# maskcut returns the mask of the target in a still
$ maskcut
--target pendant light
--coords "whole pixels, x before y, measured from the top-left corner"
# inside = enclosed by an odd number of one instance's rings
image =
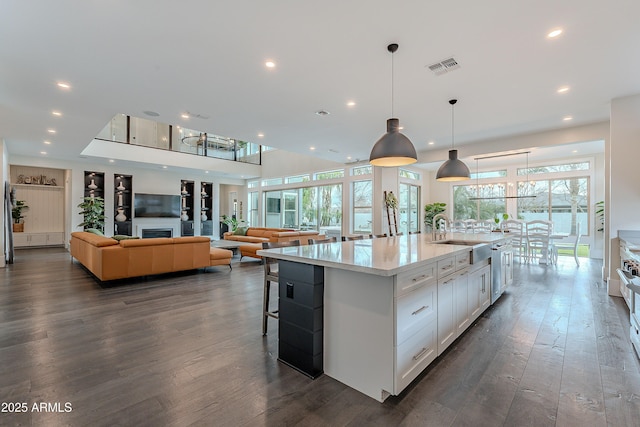
[[[417,153],[412,143],[406,136],[399,132],[399,119],[395,118],[387,119],[387,132],[377,141],[372,149],[370,156],[370,163],[375,166],[390,167],[401,166],[411,164],[417,162]],[[392,117],[393,117],[393,53],[397,51],[399,45],[395,43],[388,45],[387,49],[392,55],[392,84],[391,91]]]
[[[449,152],[449,159],[443,163],[437,171],[436,180],[441,181],[458,181],[470,179],[470,173],[469,169],[462,161],[458,159],[458,154],[457,150],[453,149],[454,145],[454,106],[458,100],[452,98],[449,102],[452,107],[452,148]]]

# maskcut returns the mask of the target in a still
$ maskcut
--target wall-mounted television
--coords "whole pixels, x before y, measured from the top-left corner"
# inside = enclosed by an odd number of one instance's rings
[[[142,217],[179,218],[181,213],[181,197],[177,195],[151,194],[135,193],[134,200],[134,216],[139,218]]]

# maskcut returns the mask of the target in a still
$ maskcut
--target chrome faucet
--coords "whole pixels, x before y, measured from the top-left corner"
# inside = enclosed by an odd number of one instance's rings
[[[446,215],[440,213],[433,216],[432,227],[432,240],[444,240],[446,237],[447,227],[450,222]],[[442,226],[439,230],[437,227],[438,221],[441,221]]]

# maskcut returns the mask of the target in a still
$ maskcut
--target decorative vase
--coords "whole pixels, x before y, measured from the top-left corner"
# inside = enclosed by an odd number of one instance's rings
[[[98,188],[98,187],[95,183],[93,178],[88,186],[88,188],[94,190]]]
[[[118,207],[122,207],[123,205],[123,198],[122,194],[118,194]]]
[[[207,194],[205,190],[203,189],[202,188],[201,195],[203,197],[207,197]]]
[[[122,181],[120,181],[118,187],[115,188],[120,191],[124,191],[126,189],[123,184]]]
[[[202,221],[206,221],[208,219],[207,215],[205,211],[204,210],[201,214],[201,219]]]
[[[185,186],[184,188],[183,186],[181,193],[183,195],[187,195],[188,193]]]
[[[180,218],[181,218],[182,221],[186,221],[189,220],[189,217],[186,210],[183,210]]]
[[[115,220],[118,222],[123,222],[127,220],[127,218],[125,214],[124,213],[124,209],[122,208],[118,208],[117,210],[118,214],[115,216]]]

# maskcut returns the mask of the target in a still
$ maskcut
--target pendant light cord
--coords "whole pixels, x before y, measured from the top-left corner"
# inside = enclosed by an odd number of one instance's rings
[[[452,130],[452,143],[451,148],[453,151],[454,147],[454,104],[450,104],[452,105],[452,113],[451,111],[452,118],[451,122]]]
[[[391,106],[391,118],[395,117],[394,114],[394,54],[392,51],[391,56]]]

